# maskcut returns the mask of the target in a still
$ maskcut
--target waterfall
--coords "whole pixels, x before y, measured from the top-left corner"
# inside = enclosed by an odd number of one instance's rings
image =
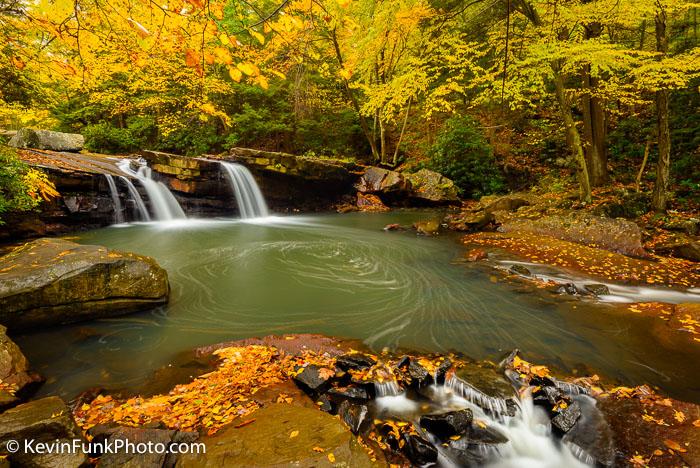
[[[114,217],[116,223],[118,224],[124,222],[124,219],[120,197],[114,180],[111,174],[104,174],[108,184],[113,204],[115,216]]]
[[[124,181],[133,200],[138,210],[141,221],[150,221],[150,216],[142,199],[138,191],[133,184],[130,179],[125,176],[120,176],[120,179]]]
[[[247,168],[239,164],[225,162],[221,162],[234,193],[241,217],[245,219],[264,217],[269,216],[268,209],[264,198],[253,176]]]
[[[117,166],[124,172],[137,178],[146,190],[155,219],[159,221],[165,221],[179,219],[185,219],[186,215],[173,195],[163,183],[153,180],[151,170],[148,166],[142,165],[137,171],[133,171],[130,166],[131,160],[124,160]]]

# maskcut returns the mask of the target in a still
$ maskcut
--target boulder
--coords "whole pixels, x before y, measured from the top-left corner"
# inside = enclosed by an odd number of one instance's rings
[[[442,440],[445,440],[453,436],[465,434],[469,431],[473,419],[473,415],[472,411],[468,409],[453,411],[440,414],[432,414],[420,416],[420,426]]]
[[[411,196],[417,200],[431,204],[456,204],[460,202],[458,190],[453,181],[436,172],[426,169],[422,169],[414,173],[406,175],[406,179],[410,182],[412,187]]]
[[[205,437],[201,440],[206,444],[206,453],[181,455],[176,466],[182,468],[190,467],[203,468],[213,467],[292,466],[316,467],[349,466],[360,468],[374,466],[367,454],[352,434],[338,418],[313,408],[308,408],[285,404],[274,403],[253,413],[254,422],[239,428],[234,425],[227,426],[214,436]]]
[[[375,365],[377,362],[375,358],[363,353],[348,353],[337,357],[335,362],[337,367],[345,371],[352,369],[355,370],[360,370],[367,369]]]
[[[368,407],[364,405],[354,404],[346,400],[338,406],[338,414],[343,422],[348,426],[353,434],[358,434],[360,431],[363,424],[367,419],[369,412]]]
[[[139,444],[160,444],[164,447],[168,447],[172,444],[184,444],[191,443],[198,439],[198,434],[194,432],[183,432],[172,430],[148,428],[120,427],[114,427],[96,426],[89,431],[93,443],[106,443],[115,444],[118,439],[126,443],[133,444],[138,447]],[[174,466],[178,456],[177,454],[159,453],[164,451],[160,450],[143,453],[134,453],[121,450],[115,453],[109,452],[104,454],[96,453],[91,455],[99,458],[99,466],[103,468],[119,467],[130,468],[160,468],[164,466]]]
[[[525,194],[510,194],[512,195],[500,196],[485,196],[480,199],[480,204],[483,208],[483,211],[490,214],[499,211],[505,211],[510,212],[515,211],[524,206],[529,206],[535,203],[536,199],[535,195]]]
[[[323,393],[330,385],[329,378],[322,374],[321,367],[314,364],[310,364],[303,368],[296,369],[298,373],[293,378],[296,384],[305,391],[312,394],[315,393]]]
[[[584,286],[585,290],[596,296],[609,295],[610,291],[608,287],[604,284],[586,284]]]
[[[531,276],[531,272],[528,268],[523,265],[519,264],[515,264],[511,265],[509,269],[508,268],[509,273],[515,274],[523,276]]]
[[[358,192],[357,195],[357,207],[362,211],[388,211],[389,209],[382,201],[377,195],[371,194],[365,194]]]
[[[48,397],[17,406],[0,414],[0,453],[7,453],[7,444],[10,440],[19,441],[28,441],[33,439],[35,449],[38,443],[52,444],[59,443],[68,443],[72,445],[75,441],[85,443],[80,429],[73,420],[70,410],[59,397]],[[20,450],[10,454],[8,458],[13,466],[41,467],[79,467],[88,462],[88,456],[79,450],[75,453],[57,453],[54,446],[54,453],[49,454],[27,453],[20,444]]]
[[[0,408],[20,401],[15,395],[19,393],[20,395],[41,382],[41,378],[37,375],[29,371],[29,363],[19,348],[6,334],[6,328],[0,324],[0,382],[5,385],[10,385],[14,391],[10,392],[5,389],[0,388]]]
[[[44,150],[77,152],[83,149],[84,143],[84,137],[79,134],[64,133],[46,130],[39,130],[27,128],[23,128],[14,135],[7,144],[12,147],[21,148],[30,148]]]
[[[429,236],[433,236],[438,235],[441,227],[439,219],[432,219],[434,220],[419,221],[413,224],[413,226],[416,230],[419,235]]]
[[[676,235],[672,240],[663,244],[655,246],[654,250],[660,253],[669,254],[673,256],[697,262],[700,262],[700,243],[687,236],[681,235]]]
[[[551,421],[553,427],[557,429],[561,433],[566,433],[572,429],[581,415],[581,411],[578,402],[574,401],[565,408],[560,411]]]
[[[104,247],[78,244],[60,239],[39,239],[17,248],[0,259],[0,322],[12,329],[20,329],[73,322],[100,317],[119,315],[152,308],[167,302],[169,289],[167,273],[152,258],[134,254],[109,250]]]
[[[506,233],[517,232],[548,236],[571,242],[594,246],[625,255],[641,257],[646,256],[642,243],[642,234],[636,223],[622,219],[616,219],[586,215],[572,215],[568,216],[552,215],[535,220],[529,219],[516,219],[502,223],[500,230]]]
[[[416,466],[426,466],[436,463],[438,459],[438,453],[436,448],[428,441],[416,434],[402,434],[405,444],[403,450],[410,461]]]
[[[359,181],[355,184],[355,188],[362,193],[381,193],[404,192],[410,190],[411,185],[401,173],[377,167],[371,166],[366,169]]]

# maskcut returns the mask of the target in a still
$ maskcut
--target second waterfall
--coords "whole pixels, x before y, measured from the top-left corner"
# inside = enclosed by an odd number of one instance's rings
[[[221,165],[224,170],[233,190],[239,210],[241,218],[248,219],[265,217],[269,216],[269,213],[266,202],[252,174],[245,166],[235,163],[221,162]]]

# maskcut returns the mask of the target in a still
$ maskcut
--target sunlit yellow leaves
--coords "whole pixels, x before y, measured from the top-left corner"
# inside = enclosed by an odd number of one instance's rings
[[[252,30],[249,31],[252,37],[253,36],[260,44],[264,44],[265,43],[265,39],[264,35],[256,31]]]
[[[259,74],[259,68],[255,65],[251,63],[245,62],[241,63],[239,63],[236,65],[238,69],[239,70],[246,75],[250,76]]]
[[[297,430],[293,430],[295,431],[291,431],[291,434],[290,432],[289,437],[290,439],[293,438],[297,437],[299,435],[299,431]]]
[[[213,54],[215,58],[217,63],[224,64],[228,65],[232,63],[232,57],[228,49],[221,47],[217,47],[213,49]]]
[[[242,78],[243,74],[239,68],[233,67],[229,66],[231,67],[228,67],[229,77],[236,82],[240,82]]]
[[[336,461],[335,455],[333,453],[329,453],[328,452],[327,457],[330,463],[335,463]]]
[[[14,67],[20,70],[24,69],[26,65],[24,61],[20,58],[20,57],[14,56],[10,58]]]
[[[256,80],[260,87],[264,89],[268,89],[269,88],[269,84],[268,81],[266,77],[262,75],[259,75],[256,79]]]
[[[188,67],[198,67],[200,64],[200,58],[199,54],[196,50],[192,49],[187,49],[185,52],[185,62]]]
[[[217,37],[219,37],[219,41],[225,46],[227,46],[231,45],[231,41],[227,33],[222,33]]]

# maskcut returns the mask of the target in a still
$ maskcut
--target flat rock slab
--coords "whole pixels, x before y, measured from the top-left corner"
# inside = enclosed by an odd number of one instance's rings
[[[6,445],[10,440],[19,441],[23,444],[25,440],[33,440],[49,444],[57,442],[62,443],[70,443],[74,440],[84,441],[81,431],[74,421],[69,409],[59,397],[48,397],[17,406],[0,414],[0,452],[6,452]],[[69,468],[83,466],[87,461],[87,456],[82,453],[57,453],[47,454],[25,453],[23,445],[20,445],[20,450],[8,457],[13,466]]]
[[[19,148],[32,148],[44,150],[77,152],[83,149],[84,143],[84,137],[79,134],[64,133],[46,130],[39,130],[27,128],[23,128],[16,133],[8,142],[8,146]]]
[[[337,418],[318,410],[285,404],[273,404],[250,415],[254,422],[242,427],[228,426],[219,433],[203,439],[206,446],[206,454],[194,454],[182,455],[177,462],[177,467],[286,467],[290,466],[315,467],[345,466],[356,468],[376,466],[348,429]]]
[[[21,329],[73,322],[101,317],[118,315],[152,308],[167,302],[169,289],[167,273],[152,258],[135,254],[109,250],[102,246],[83,245],[60,239],[40,239],[21,246],[0,259],[0,322],[12,329]]]

